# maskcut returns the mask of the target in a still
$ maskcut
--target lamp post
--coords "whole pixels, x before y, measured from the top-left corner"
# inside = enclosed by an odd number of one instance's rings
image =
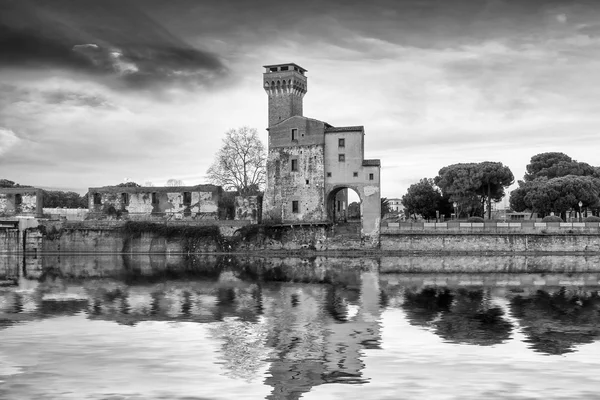
[[[579,222],[583,221],[582,220],[582,211],[581,213],[582,205],[583,205],[582,201],[579,201],[578,205],[579,207]]]
[[[458,219],[457,206],[458,205],[457,202],[453,202],[454,211],[455,215],[455,219]]]

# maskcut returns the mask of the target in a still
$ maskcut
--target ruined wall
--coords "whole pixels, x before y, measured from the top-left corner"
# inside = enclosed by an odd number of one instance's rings
[[[251,221],[257,223],[261,221],[262,207],[262,196],[235,196],[235,220],[242,221]]]
[[[218,205],[221,191],[205,191],[193,190],[194,188],[179,187],[174,189],[156,188],[134,188],[127,191],[118,188],[111,190],[101,189],[90,189],[89,202],[89,209],[96,215],[112,216],[136,220],[140,220],[165,217],[169,219],[218,219]],[[100,204],[96,204],[97,200],[93,197],[95,192],[100,196]],[[189,193],[190,197],[186,203],[184,193]],[[153,192],[155,201],[153,203]]]
[[[29,215],[39,216],[42,212],[43,203],[43,195],[40,189],[22,188],[7,188],[3,189],[0,189],[0,216]]]
[[[318,145],[312,146],[301,146],[274,149],[269,152],[267,173],[268,185],[264,197],[264,203],[263,220],[278,222],[320,222],[326,220],[326,214],[324,202],[323,147]],[[297,171],[291,171],[292,160],[297,160]],[[297,202],[297,210],[294,210],[294,202]]]

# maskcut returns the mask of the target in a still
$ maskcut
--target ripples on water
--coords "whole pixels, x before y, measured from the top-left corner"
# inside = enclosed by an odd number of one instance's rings
[[[459,275],[379,274],[376,261],[369,259],[295,259],[210,257],[172,260],[147,256],[122,258],[116,255],[103,257],[51,257],[24,260],[2,258],[6,286],[0,288],[0,399],[299,399],[355,398],[392,399],[404,398],[469,399],[597,398],[600,385],[600,303],[597,274],[545,275]]]

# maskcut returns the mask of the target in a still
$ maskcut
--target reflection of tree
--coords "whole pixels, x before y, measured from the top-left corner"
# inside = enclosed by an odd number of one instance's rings
[[[491,305],[482,290],[473,291],[463,290],[452,292],[447,289],[427,288],[418,293],[407,291],[403,305],[410,323],[414,325],[432,327],[437,335],[451,342],[479,345],[491,345],[503,342],[509,338],[512,328],[512,324],[503,318],[504,313],[501,308]]]
[[[443,313],[441,318],[436,324],[436,333],[443,338],[452,342],[480,345],[492,345],[500,343],[509,339],[512,329],[512,324],[503,318],[504,313],[501,308],[490,304],[489,299],[485,298],[482,290],[474,291],[460,290],[456,295],[449,312]]]
[[[549,354],[562,354],[574,351],[574,345],[590,343],[600,338],[600,297],[597,292],[586,293],[582,292],[570,292],[563,288],[552,294],[539,289],[535,295],[527,297],[519,295],[511,299],[511,309],[516,318],[518,318],[532,348],[537,351]]]
[[[453,298],[452,294],[446,289],[426,288],[417,293],[406,290],[405,295],[405,301],[403,305],[410,323],[419,326],[427,326],[437,317],[440,312],[447,312],[450,308]]]
[[[255,323],[239,320],[235,318],[225,318],[223,321],[210,325],[209,330],[214,337],[222,341],[222,347],[221,358],[224,362],[223,367],[226,375],[232,378],[239,378],[250,381],[259,376],[260,369],[266,366],[271,350],[265,344],[268,333],[268,329],[263,323]]]

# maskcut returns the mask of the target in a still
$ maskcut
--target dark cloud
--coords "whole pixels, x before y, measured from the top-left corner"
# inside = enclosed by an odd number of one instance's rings
[[[42,0],[0,0],[0,66],[57,67],[115,78],[130,85],[145,87],[164,82],[207,83],[218,74],[225,75],[225,68],[218,55],[194,48],[170,32],[129,1],[111,0],[94,1],[88,0],[54,0],[50,2]]]

